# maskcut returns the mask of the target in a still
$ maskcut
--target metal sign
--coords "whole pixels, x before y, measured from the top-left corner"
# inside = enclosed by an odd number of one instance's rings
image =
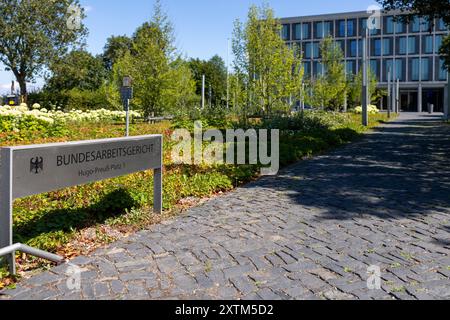
[[[154,169],[154,212],[162,213],[162,134],[135,137],[51,144],[0,148],[1,169],[0,192],[0,249],[12,246],[12,206],[13,200],[19,198],[92,182],[121,176],[136,172]],[[14,257],[12,253],[9,263],[14,274]]]
[[[121,97],[122,101],[130,100],[133,99],[133,88],[131,87],[121,87]]]

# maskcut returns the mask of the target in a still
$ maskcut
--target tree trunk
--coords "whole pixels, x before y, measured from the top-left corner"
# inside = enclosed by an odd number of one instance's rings
[[[20,76],[16,78],[19,83],[21,99],[22,104],[23,103],[27,103],[28,97],[27,86],[26,81],[24,76]]]

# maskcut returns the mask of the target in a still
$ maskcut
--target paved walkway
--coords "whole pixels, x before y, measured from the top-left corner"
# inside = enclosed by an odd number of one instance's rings
[[[362,140],[324,156],[297,164],[282,171],[278,177],[267,177],[191,210],[178,220],[153,227],[96,252],[92,256],[76,258],[72,263],[82,268],[80,291],[68,289],[67,265],[63,265],[21,283],[17,289],[5,293],[9,298],[23,299],[252,299],[450,299],[450,127],[440,123],[437,117],[421,114],[404,114],[398,120],[375,131]],[[367,285],[367,268],[373,264],[381,268],[381,290],[368,290]]]

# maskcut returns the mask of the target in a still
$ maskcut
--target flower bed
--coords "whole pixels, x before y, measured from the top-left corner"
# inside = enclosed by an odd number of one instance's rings
[[[72,110],[68,112],[64,112],[60,110],[50,111],[40,107],[38,104],[34,104],[31,111],[25,103],[18,106],[0,106],[0,134],[8,135],[6,140],[13,139],[17,139],[17,135],[20,134],[21,138],[29,136],[36,132],[49,136],[57,136],[64,133],[69,125],[92,123],[107,123],[124,122],[126,117],[126,111],[114,111],[103,109],[87,111],[76,110]],[[141,118],[141,113],[134,111],[130,111],[130,116],[132,120]]]

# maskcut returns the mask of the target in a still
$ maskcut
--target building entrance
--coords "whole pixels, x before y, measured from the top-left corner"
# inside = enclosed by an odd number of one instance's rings
[[[422,104],[423,112],[428,112],[428,104],[434,104],[434,112],[443,112],[444,98],[444,89],[430,89],[424,88],[423,91],[422,100]]]

